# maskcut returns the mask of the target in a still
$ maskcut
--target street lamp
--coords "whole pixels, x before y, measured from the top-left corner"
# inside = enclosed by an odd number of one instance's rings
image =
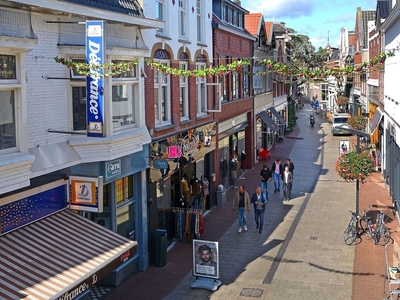
[[[352,129],[340,126],[336,127],[343,130],[356,135],[357,139],[357,141],[356,150],[359,155],[360,152],[360,138],[363,137],[369,140],[370,136],[369,134],[365,132],[360,130]],[[360,213],[359,212],[359,187],[360,181],[359,183],[359,179],[357,176],[356,183],[356,214]],[[358,222],[356,222],[356,231],[358,237]]]

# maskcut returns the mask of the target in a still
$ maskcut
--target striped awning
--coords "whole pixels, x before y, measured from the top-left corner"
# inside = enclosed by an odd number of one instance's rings
[[[68,210],[64,210],[0,237],[0,299],[14,300],[19,299],[39,300],[58,299],[73,299],[88,290],[91,286],[99,281],[128,259],[135,255],[137,243],[121,236],[107,229]]]

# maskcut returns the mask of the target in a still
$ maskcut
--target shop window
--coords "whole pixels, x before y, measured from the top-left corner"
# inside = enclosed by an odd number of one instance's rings
[[[135,231],[136,227],[135,221],[136,207],[136,202],[134,202],[123,206],[117,209],[117,233],[128,238],[132,239],[136,239]]]
[[[115,195],[117,207],[127,202],[132,200],[134,195],[133,179],[133,175],[132,175],[119,179],[115,181]]]

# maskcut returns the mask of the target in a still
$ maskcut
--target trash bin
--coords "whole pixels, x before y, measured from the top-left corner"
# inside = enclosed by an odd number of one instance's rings
[[[156,229],[154,233],[153,240],[153,256],[154,266],[158,267],[162,267],[166,265],[167,263],[167,234],[166,230],[160,229]]]
[[[225,201],[226,203],[226,193],[223,185],[221,183],[219,186],[218,184],[217,195],[217,206],[222,206]]]

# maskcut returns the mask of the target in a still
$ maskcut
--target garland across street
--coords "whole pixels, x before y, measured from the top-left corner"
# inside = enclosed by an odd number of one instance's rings
[[[301,80],[315,81],[326,80],[329,76],[333,76],[337,78],[349,77],[353,77],[358,74],[362,74],[380,68],[384,65],[386,59],[395,55],[393,50],[376,56],[368,62],[364,62],[356,65],[348,65],[342,68],[328,69],[315,69],[299,68],[286,64],[267,59],[262,60],[258,63],[267,67],[267,71],[254,73],[247,71],[247,66],[251,65],[251,61],[247,59],[240,60],[224,65],[193,70],[183,70],[167,66],[161,63],[155,62],[150,59],[146,59],[146,63],[151,69],[159,71],[169,75],[187,77],[204,77],[223,76],[232,72],[237,72],[252,75],[259,76],[273,72],[283,75]],[[81,75],[88,76],[93,75],[93,71],[98,71],[97,76],[106,78],[122,74],[131,71],[139,62],[139,60],[126,61],[122,61],[114,63],[104,64],[90,64],[82,62],[77,62],[56,56],[54,60]]]

